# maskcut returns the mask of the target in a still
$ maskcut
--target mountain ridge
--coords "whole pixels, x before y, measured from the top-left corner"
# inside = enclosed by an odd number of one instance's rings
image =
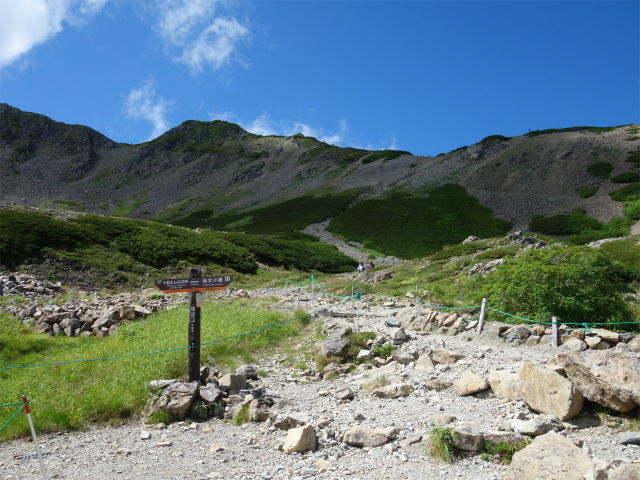
[[[234,124],[218,120],[207,122],[188,120],[153,140],[135,145],[117,143],[89,127],[60,123],[38,114],[25,112],[5,104],[0,104],[0,173],[3,201],[35,206],[55,206],[80,209],[84,212],[160,220],[170,222],[201,209],[209,210],[212,216],[233,212],[248,212],[256,208],[305,195],[328,196],[355,189],[360,191],[353,201],[382,197],[397,191],[409,196],[424,197],[430,188],[447,183],[459,183],[499,218],[513,222],[514,228],[525,228],[532,214],[553,215],[576,208],[584,208],[589,215],[603,222],[622,215],[622,206],[607,195],[618,186],[587,173],[587,166],[599,161],[611,162],[613,175],[633,169],[627,159],[640,145],[628,132],[628,127],[582,127],[536,132],[514,137],[490,136],[473,145],[433,157],[413,155],[408,152],[374,151],[337,147],[300,134],[288,137],[255,135]],[[600,188],[591,198],[581,198],[578,188]]]

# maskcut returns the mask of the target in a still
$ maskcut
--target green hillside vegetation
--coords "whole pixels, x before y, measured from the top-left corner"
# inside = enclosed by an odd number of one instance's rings
[[[634,151],[632,152],[628,152],[628,155],[626,161],[635,164],[635,166],[640,167],[640,151]]]
[[[204,208],[193,211],[181,218],[169,220],[172,224],[191,228],[208,227],[216,230],[242,232],[258,235],[271,235],[279,233],[301,230],[311,224],[316,223],[337,215],[346,209],[351,202],[361,193],[364,189],[354,189],[333,195],[317,196],[302,196],[282,202],[235,214],[223,214],[215,217],[213,210]]]
[[[12,210],[0,210],[0,229],[4,233],[0,239],[0,257],[4,266],[13,266],[29,260],[47,256],[64,259],[80,266],[87,265],[104,274],[106,278],[114,281],[135,283],[140,281],[140,276],[151,277],[166,276],[160,270],[170,271],[185,264],[226,268],[237,272],[257,273],[257,259],[264,263],[290,268],[336,272],[351,270],[355,264],[353,260],[345,256],[334,247],[320,243],[302,235],[287,239],[250,239],[249,235],[232,238],[209,230],[198,233],[181,228],[145,221],[86,215],[78,217],[72,221],[59,221],[41,213]]]
[[[399,193],[383,199],[366,200],[351,207],[333,219],[328,226],[329,230],[348,239],[362,243],[364,247],[406,259],[422,257],[434,253],[446,245],[453,245],[461,242],[470,235],[475,235],[481,238],[489,238],[506,233],[510,227],[510,222],[493,218],[489,209],[479,204],[475,198],[467,194],[465,188],[454,183],[430,189],[428,198],[407,197]]]
[[[599,189],[599,187],[580,187],[579,189],[578,187],[578,192],[582,199],[583,198],[588,198],[596,194]]]
[[[533,215],[529,224],[529,229],[532,231],[554,236],[566,237],[570,241],[577,244],[582,244],[601,239],[619,237],[628,235],[630,226],[635,222],[630,218],[615,218],[606,223],[601,222],[596,219],[587,216],[585,210],[581,208],[577,208],[568,214],[561,214],[547,217],[539,214]]]
[[[369,155],[362,160],[363,165],[371,163],[383,158],[385,162],[398,158],[405,155],[412,155],[411,153],[406,151],[392,150],[380,150],[382,151],[377,151]]]
[[[636,182],[634,183],[630,183],[624,187],[613,191],[609,192],[609,196],[615,201],[624,202],[638,200],[640,199],[640,183]]]
[[[598,178],[604,179],[609,177],[611,172],[613,169],[613,165],[609,162],[603,161],[599,161],[601,162],[596,162],[592,164],[587,167],[587,171],[594,176]]]
[[[556,129],[549,129],[532,131],[525,134],[530,137],[533,137],[541,135],[556,133],[588,131],[595,133],[602,133],[612,131],[622,126],[612,127],[603,127],[581,126],[577,126],[575,127],[564,128]]]
[[[636,172],[627,172],[618,175],[611,178],[611,183],[636,183],[640,182],[640,173]]]

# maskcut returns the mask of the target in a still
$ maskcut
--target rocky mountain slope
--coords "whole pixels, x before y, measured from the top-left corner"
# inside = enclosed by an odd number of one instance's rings
[[[587,172],[587,166],[598,161],[611,162],[614,175],[632,170],[626,160],[630,152],[638,151],[640,141],[631,136],[626,127],[608,128],[581,127],[564,131],[535,132],[511,138],[496,136],[488,137],[477,144],[433,157],[417,156],[407,152],[362,150],[336,147],[300,134],[288,137],[254,135],[231,123],[187,121],[150,142],[134,145],[116,143],[88,127],[60,123],[38,114],[24,112],[5,104],[0,104],[0,173],[2,180],[1,201],[33,206],[55,206],[79,209],[88,213],[113,214],[146,219],[159,217],[168,220],[199,207],[209,208],[213,212],[242,211],[303,195],[328,195],[355,188],[361,188],[359,199],[377,197],[392,189],[423,197],[429,187],[445,183],[458,182],[500,218],[512,221],[515,228],[525,226],[534,212],[549,215],[579,207],[584,207],[589,215],[604,221],[621,215],[621,205],[606,194],[618,187]],[[601,186],[594,196],[582,199],[576,189]]]

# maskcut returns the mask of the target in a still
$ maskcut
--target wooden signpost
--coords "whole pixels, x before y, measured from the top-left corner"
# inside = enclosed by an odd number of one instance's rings
[[[234,279],[230,276],[201,277],[201,269],[197,268],[189,268],[189,277],[186,279],[176,279],[156,280],[156,286],[165,293],[189,292],[188,343],[188,382],[200,381],[200,344],[201,306],[204,302],[203,294],[197,293],[213,290],[224,290],[230,283]]]

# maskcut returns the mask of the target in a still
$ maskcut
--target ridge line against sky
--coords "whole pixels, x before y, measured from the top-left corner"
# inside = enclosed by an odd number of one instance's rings
[[[186,120],[228,120],[258,135],[301,133],[335,145],[373,149],[403,149],[421,155],[437,155],[494,134],[521,135],[529,130],[587,125],[608,126],[640,122],[640,9],[637,0],[509,1],[486,0],[426,1],[319,1],[149,0],[0,0],[0,101],[66,123],[88,125],[118,142],[137,143],[154,138]]]

